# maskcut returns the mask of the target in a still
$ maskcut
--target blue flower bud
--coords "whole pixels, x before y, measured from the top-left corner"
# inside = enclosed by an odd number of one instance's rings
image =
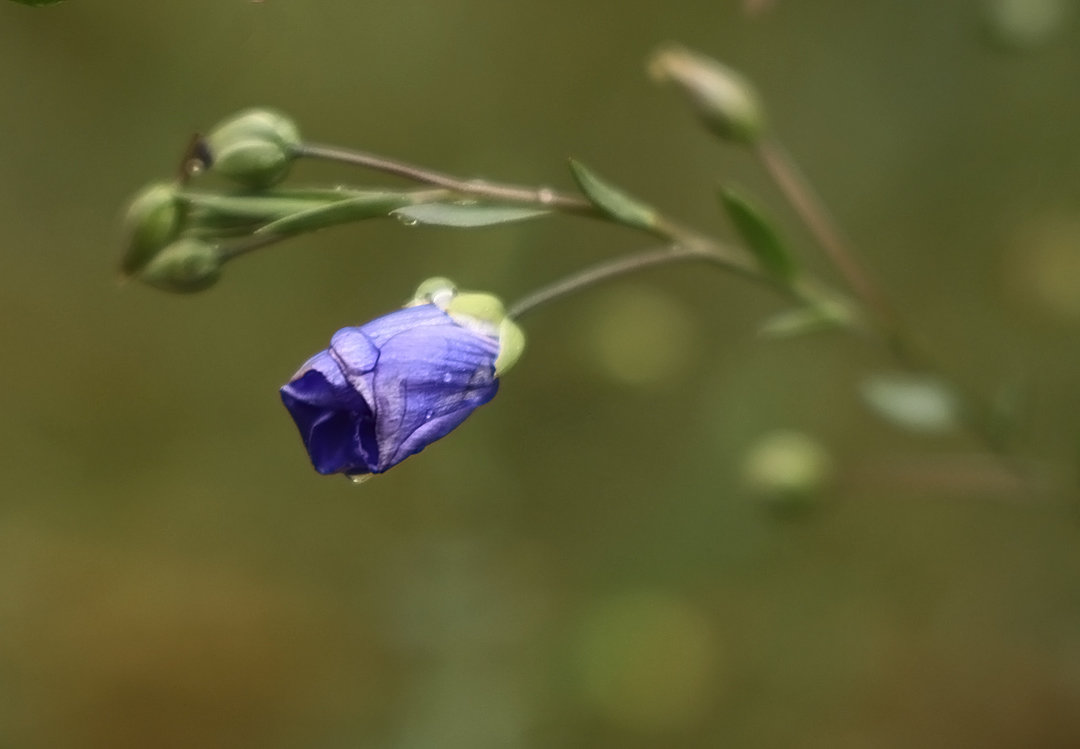
[[[281,390],[282,401],[295,421],[315,469],[322,474],[343,473],[352,477],[384,472],[449,433],[496,394],[499,382],[495,364],[504,350],[504,339],[520,353],[523,337],[512,321],[475,318],[448,309],[458,292],[449,284],[433,293],[425,286],[410,305],[358,327],[347,327],[333,335],[329,348],[310,358]]]

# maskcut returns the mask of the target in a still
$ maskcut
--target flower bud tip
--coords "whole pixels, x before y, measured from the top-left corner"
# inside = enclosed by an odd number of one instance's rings
[[[678,46],[670,46],[661,49],[653,55],[648,64],[649,75],[658,82],[675,84],[686,95],[706,127],[721,138],[741,143],[752,143],[759,139],[764,129],[765,117],[758,95],[749,82],[735,71],[707,57]]]

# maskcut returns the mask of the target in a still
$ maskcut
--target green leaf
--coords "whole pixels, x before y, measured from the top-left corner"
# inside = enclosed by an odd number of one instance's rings
[[[939,379],[930,376],[902,373],[888,373],[871,376],[861,384],[860,391],[865,402],[880,416],[894,425],[916,432],[927,433],[944,433],[956,427],[959,419],[959,400],[951,389]]]
[[[258,228],[254,234],[267,234],[284,235],[308,232],[343,223],[389,216],[394,210],[408,204],[412,197],[407,193],[381,192],[359,194],[327,204],[314,206],[277,219]]]
[[[235,195],[193,192],[183,192],[179,198],[193,210],[193,220],[210,225],[233,225],[237,223],[259,223],[270,221],[326,204],[327,199],[318,199],[287,197],[280,197],[272,193],[261,193],[253,195]]]
[[[649,229],[656,228],[657,211],[650,206],[631,196],[602,179],[578,161],[570,159],[569,164],[572,175],[582,192],[590,202],[608,216],[618,222],[628,226]]]
[[[850,312],[840,304],[820,304],[816,306],[802,307],[783,311],[765,320],[758,329],[758,334],[766,338],[777,339],[790,338],[838,329],[849,325],[851,321]]]
[[[409,225],[419,224],[463,228],[476,228],[525,220],[547,215],[549,211],[537,208],[497,205],[454,203],[423,203],[423,204],[403,206],[392,211],[392,215]]]
[[[720,189],[720,198],[724,208],[737,231],[754,255],[763,270],[774,278],[786,282],[792,280],[796,273],[796,267],[788,251],[772,223],[748,198],[735,188],[725,186]]]

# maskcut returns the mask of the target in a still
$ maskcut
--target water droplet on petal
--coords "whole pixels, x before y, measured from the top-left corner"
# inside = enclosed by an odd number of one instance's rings
[[[443,383],[447,384],[451,383],[451,382],[453,378],[452,374],[448,372],[443,375],[442,379]]]

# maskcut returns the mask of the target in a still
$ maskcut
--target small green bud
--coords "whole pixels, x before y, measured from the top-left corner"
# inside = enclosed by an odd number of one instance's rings
[[[183,207],[178,197],[177,187],[170,183],[158,183],[145,188],[131,202],[124,221],[126,248],[121,263],[121,270],[126,275],[134,274],[152,260],[154,256],[177,237],[182,221]]]
[[[277,112],[265,109],[252,109],[240,113],[216,125],[203,140],[202,144],[207,167],[212,171],[252,189],[260,189],[272,186],[285,177],[294,158],[294,150],[301,143],[299,132],[292,120]]]
[[[707,128],[721,138],[747,144],[756,142],[764,131],[765,119],[759,97],[749,82],[733,70],[709,58],[680,47],[668,47],[657,52],[650,61],[648,67],[651,77],[660,82],[672,82],[684,92]]]
[[[801,512],[811,508],[832,477],[832,461],[827,451],[817,440],[803,433],[794,431],[778,431],[763,437],[746,454],[743,466],[744,482],[753,494],[773,510],[784,513]]]
[[[220,276],[223,258],[218,246],[193,238],[181,238],[161,250],[138,274],[139,279],[150,285],[163,290],[184,293],[201,291],[213,285]]]

